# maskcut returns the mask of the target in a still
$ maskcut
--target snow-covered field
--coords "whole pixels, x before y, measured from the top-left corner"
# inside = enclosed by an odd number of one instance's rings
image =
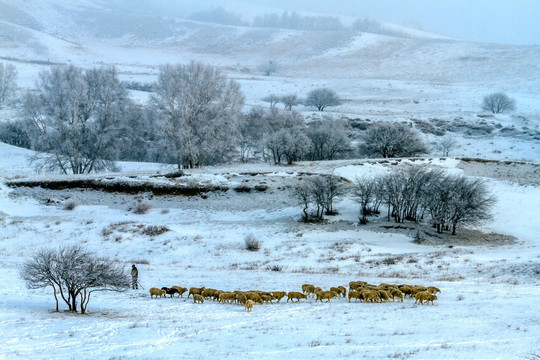
[[[59,177],[35,173],[27,162],[31,151],[0,144],[0,359],[153,359],[166,358],[267,359],[356,358],[467,359],[537,359],[540,355],[540,189],[540,76],[540,47],[469,43],[413,31],[413,39],[354,32],[314,32],[215,25],[185,20],[109,10],[107,1],[27,0],[0,0],[0,61],[15,64],[19,73],[18,84],[20,92],[33,88],[39,72],[61,63],[86,67],[115,65],[124,81],[154,82],[161,64],[197,60],[217,66],[241,84],[248,106],[269,106],[261,100],[265,95],[295,93],[302,97],[317,87],[332,87],[344,100],[343,105],[325,110],[325,114],[361,121],[391,120],[434,125],[452,135],[456,143],[449,156],[529,162],[503,164],[459,161],[454,158],[415,160],[450,172],[482,177],[497,198],[492,221],[455,237],[431,238],[421,245],[413,242],[414,231],[387,230],[385,219],[375,219],[367,226],[358,225],[358,205],[349,197],[336,204],[340,214],[319,225],[299,223],[300,211],[286,190],[303,173],[332,173],[352,180],[358,175],[376,175],[410,163],[404,159],[398,165],[357,160],[299,163],[289,167],[254,164],[209,167],[189,172],[194,181],[235,186],[247,182],[263,182],[270,187],[264,192],[238,193],[232,190],[191,197],[113,194],[89,190],[52,190],[7,187],[7,180]],[[55,311],[52,289],[28,290],[19,275],[19,266],[39,248],[78,243],[129,268],[137,263],[143,290],[94,294],[86,315]],[[417,305],[413,299],[379,304],[350,303],[345,299],[333,299],[329,304],[308,300],[259,305],[249,314],[240,306],[213,303],[193,304],[191,298],[150,299],[148,288],[177,285],[235,290],[298,291],[305,282],[327,289],[356,280],[383,283],[435,285],[442,290],[434,305]],[[518,109],[514,113],[492,116],[480,110],[483,95],[503,90],[516,99]],[[106,176],[161,181],[150,176],[175,170],[163,164],[120,163],[121,172]],[[280,63],[280,70],[272,76],[262,76],[255,67],[270,60]],[[171,231],[157,236],[142,235],[139,226],[167,226]],[[250,233],[263,244],[258,252],[245,251],[244,238]],[[143,198],[153,206],[147,214],[137,216],[130,209]],[[429,132],[423,134],[436,158],[441,137]],[[17,118],[16,109],[0,108],[0,122]],[[311,108],[297,107],[308,120],[321,116]],[[131,92],[140,103],[148,101],[148,93]],[[78,206],[68,211],[63,205],[71,200]]]
[[[478,238],[470,241],[436,240],[424,245],[414,244],[410,235],[383,231],[375,224],[368,228],[357,226],[358,206],[349,198],[338,203],[340,214],[325,224],[308,225],[297,222],[300,210],[279,186],[298,171],[314,171],[338,174],[351,179],[360,174],[374,174],[388,171],[388,164],[355,164],[351,161],[325,163],[302,163],[282,171],[268,165],[250,165],[243,168],[229,168],[229,172],[274,170],[266,179],[274,185],[265,193],[214,193],[205,198],[151,197],[152,209],[146,215],[137,215],[128,210],[141,197],[92,191],[1,188],[0,289],[0,358],[209,358],[247,358],[255,356],[274,359],[289,358],[298,359],[336,357],[356,358],[469,359],[524,359],[540,352],[539,281],[540,264],[539,237],[540,188],[497,180],[486,174],[489,185],[498,198],[493,221],[477,230],[515,236],[509,240],[491,243]],[[38,248],[80,242],[99,255],[111,257],[128,268],[133,262],[139,266],[142,289],[125,293],[97,293],[90,302],[87,316],[54,311],[54,300],[51,289],[27,290],[18,273],[18,266]],[[152,286],[203,286],[227,290],[299,291],[303,283],[312,283],[326,289],[332,286],[347,286],[351,280],[363,280],[373,283],[404,283],[433,285],[442,289],[434,305],[417,305],[413,299],[379,304],[350,303],[345,299],[335,299],[328,303],[317,303],[312,299],[295,304],[285,302],[256,306],[251,314],[238,305],[225,305],[208,301],[199,305],[186,298],[151,299],[147,291]],[[1,158],[0,170],[3,174],[31,176],[33,171],[22,167],[15,148],[3,145]],[[136,226],[140,225],[166,225],[172,231],[155,237],[143,236]],[[222,182],[227,167],[197,170],[200,176]],[[263,245],[257,253],[244,250],[244,236],[252,233]],[[455,172],[468,172],[459,168],[459,161],[449,159],[429,162]],[[74,200],[78,206],[72,211],[64,210],[63,203]],[[167,170],[149,167],[145,171],[163,172]]]

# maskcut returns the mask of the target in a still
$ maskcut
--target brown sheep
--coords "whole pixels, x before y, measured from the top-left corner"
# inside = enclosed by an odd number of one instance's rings
[[[415,303],[415,305],[418,301],[421,305],[425,300],[428,305],[430,301],[434,305],[433,301],[438,299],[436,295],[432,294],[429,291],[425,290],[427,291],[423,291],[416,293],[415,298],[416,298]]]
[[[274,299],[278,301],[278,304],[282,298],[287,295],[287,293],[282,291],[274,291],[276,292],[271,292],[271,294],[274,298]]]
[[[382,302],[378,291],[372,290],[367,290],[363,292],[364,300],[364,302]]]
[[[201,296],[202,296],[206,299],[213,298],[214,294],[218,290],[209,288],[210,289],[206,289],[201,292]]]
[[[391,296],[390,295],[387,291],[383,290],[378,290],[379,295],[381,299],[381,301],[389,301]]]
[[[188,289],[183,287],[177,286],[173,286],[170,288],[175,289],[178,291],[179,297],[182,297],[183,293],[185,293],[187,290]]]
[[[346,295],[346,293],[343,293],[342,287],[332,287],[331,286],[330,291],[334,291],[335,292],[341,297],[341,296],[345,297]]]
[[[290,299],[292,303],[293,302],[295,301],[292,299],[297,299],[296,303],[297,302],[298,302],[302,299],[307,299],[307,297],[305,294],[298,292],[290,292],[286,295],[288,296],[287,303]]]
[[[205,287],[197,288],[193,287],[189,289],[188,299],[191,294],[197,294],[201,295],[201,293],[206,289]]]
[[[428,291],[433,294],[439,293],[441,292],[440,289],[434,286],[429,286],[428,288],[427,286],[427,291]]]
[[[322,302],[323,299],[327,299],[327,302],[330,302],[331,299],[339,296],[337,292],[333,291],[321,291],[316,294],[316,298],[315,302],[320,301]]]
[[[216,290],[213,295],[213,301],[219,301],[219,295],[224,292],[220,290]]]
[[[171,298],[174,297],[174,294],[179,293],[177,289],[173,288],[163,287],[160,289],[165,290],[166,294],[170,295]]]
[[[362,293],[357,291],[349,291],[348,297],[349,303],[351,299],[351,298],[355,298],[355,303],[359,298],[362,301],[364,298]]]
[[[246,295],[242,293],[238,293],[237,295],[236,293],[236,301],[241,305],[245,305],[247,301]]]
[[[245,304],[245,307],[248,312],[252,311],[254,304],[255,303],[251,300],[247,300]]]
[[[267,303],[270,302],[271,304],[273,299],[274,300],[273,296],[264,294],[261,294],[260,296],[263,301]]]
[[[349,289],[352,290],[357,290],[359,286],[360,287],[366,285],[367,283],[363,281],[353,281],[349,282]]]
[[[396,296],[398,298],[403,302],[404,296],[402,292],[398,289],[393,289],[389,291],[393,301],[395,301]]]
[[[165,290],[153,287],[149,289],[149,293],[150,293],[152,299],[155,296],[159,296],[160,298],[166,295],[166,291]]]
[[[412,287],[411,285],[403,284],[404,285],[399,285],[398,288],[404,295],[409,295],[407,296],[412,297],[411,293],[412,291]]]
[[[232,303],[236,298],[236,294],[235,294],[231,292],[223,292],[219,295],[219,299],[218,302],[222,303],[229,302],[227,303]]]
[[[427,287],[416,285],[411,288],[411,297],[415,297],[418,292],[427,291]]]
[[[196,303],[202,303],[200,304],[204,303],[204,297],[202,295],[198,294],[193,294],[193,302]]]
[[[346,297],[347,295],[347,291],[345,287],[343,286],[338,286],[338,288],[343,297]]]

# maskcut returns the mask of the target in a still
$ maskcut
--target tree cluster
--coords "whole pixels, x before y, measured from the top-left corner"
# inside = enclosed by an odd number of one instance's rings
[[[431,170],[421,167],[413,167],[407,170],[395,172],[371,178],[358,178],[353,187],[353,195],[360,205],[361,222],[365,223],[368,216],[379,213],[382,204],[386,207],[388,221],[392,218],[397,222],[402,223],[406,220],[417,222],[429,215],[432,225],[436,228],[438,233],[449,230],[454,236],[459,225],[475,225],[490,218],[490,210],[496,199],[491,195],[483,181],[469,178],[459,175],[450,175],[438,170]]]
[[[281,15],[275,13],[258,16],[253,20],[252,25],[254,27],[281,28],[301,30],[314,30],[319,31],[323,30],[330,31],[340,31],[345,29],[345,28],[339,19],[335,17],[325,16],[303,16],[295,12],[290,13],[284,11]]]
[[[307,222],[317,222],[323,220],[324,214],[329,215],[333,215],[337,213],[334,208],[334,203],[347,193],[347,188],[339,177],[329,175],[327,176],[319,175],[306,178],[298,183],[292,191],[292,195],[299,205],[302,206],[302,221]]]
[[[81,313],[85,314],[92,293],[102,291],[124,291],[129,289],[130,283],[129,274],[113,261],[99,258],[79,245],[69,245],[54,249],[45,249],[37,251],[33,257],[22,265],[20,273],[28,288],[33,289],[52,287],[56,305],[56,311],[59,311],[59,299],[63,300],[71,312],[77,312],[79,307]]]
[[[362,140],[359,146],[359,154],[369,157],[381,157],[385,158],[404,157],[418,156],[427,152],[426,146],[420,137],[419,133],[410,126],[402,123],[383,122],[379,122],[370,126],[362,136]]]
[[[256,107],[249,112],[241,116],[239,130],[239,147],[242,161],[246,162],[257,156],[277,164],[284,163],[289,164],[299,160],[329,160],[343,158],[352,153],[349,137],[349,131],[347,123],[341,120],[335,120],[328,117],[319,121],[314,121],[307,124],[301,114],[294,111],[280,111],[275,108],[267,110]]]
[[[17,84],[16,86],[17,71],[14,65],[10,64],[6,64],[0,63],[0,107],[10,98],[14,95],[15,91]]]

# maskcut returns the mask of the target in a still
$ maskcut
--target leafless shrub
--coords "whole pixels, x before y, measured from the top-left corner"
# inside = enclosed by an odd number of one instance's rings
[[[128,261],[129,263],[136,264],[141,264],[148,265],[151,263],[146,259],[134,259],[136,260],[132,260]]]
[[[464,296],[462,295],[458,295],[456,299],[458,301],[463,301],[464,300]]]
[[[282,266],[278,265],[271,265],[273,266],[269,266],[268,269],[275,272],[281,272],[283,268]]]
[[[157,236],[165,233],[171,230],[167,226],[161,225],[147,225],[149,226],[145,226],[141,231],[141,234],[149,236]]]
[[[138,201],[133,208],[133,213],[140,215],[146,214],[152,207],[150,203],[151,202],[145,201]]]
[[[244,239],[245,245],[245,249],[249,251],[255,252],[261,249],[261,242],[252,234],[248,234]]]
[[[402,261],[403,260],[403,256],[397,256],[395,257],[387,257],[384,259],[382,261],[383,264],[388,266],[397,264],[397,263]]]
[[[66,210],[71,211],[75,209],[77,205],[74,201],[69,201],[64,204],[63,209]]]

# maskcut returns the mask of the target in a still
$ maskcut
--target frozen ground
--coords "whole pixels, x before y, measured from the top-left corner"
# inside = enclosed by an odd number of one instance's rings
[[[539,284],[540,265],[539,238],[540,189],[530,183],[523,185],[490,177],[491,168],[483,175],[498,199],[493,221],[474,231],[475,238],[431,238],[423,245],[413,244],[411,234],[385,231],[380,226],[390,224],[379,220],[365,228],[357,225],[358,206],[349,198],[338,203],[340,214],[325,224],[308,225],[297,222],[300,211],[281,188],[292,182],[299,171],[338,174],[352,179],[358,174],[377,174],[399,165],[339,161],[323,163],[303,163],[284,169],[261,165],[199,169],[192,175],[202,179],[227,183],[227,174],[273,170],[263,178],[272,186],[264,193],[215,193],[206,197],[151,197],[152,209],[146,215],[135,215],[128,209],[145,194],[136,196],[76,190],[12,189],[0,187],[0,282],[0,358],[116,358],[241,358],[257,356],[273,359],[291,358],[296,359],[337,357],[354,358],[467,359],[521,359],[540,354]],[[18,275],[18,267],[37,248],[80,242],[100,255],[111,257],[128,268],[133,263],[138,264],[144,290],[96,294],[90,303],[87,316],[53,312],[54,302],[50,289],[27,290]],[[415,305],[413,299],[379,304],[348,303],[344,298],[327,304],[315,303],[313,299],[296,304],[285,302],[256,306],[251,314],[238,305],[222,305],[208,301],[199,306],[184,298],[151,299],[146,291],[153,286],[204,286],[227,290],[248,289],[295,291],[304,283],[313,283],[324,288],[346,284],[353,280],[434,285],[442,290],[434,306]],[[441,166],[455,172],[479,171],[480,164],[473,165],[450,159],[425,161],[432,166]],[[3,145],[0,171],[13,175],[18,150]],[[166,225],[172,231],[155,237],[142,235],[136,225]],[[245,251],[243,241],[246,234],[252,234],[263,243],[259,252]],[[64,210],[63,203],[70,200],[78,205],[73,211]],[[19,176],[32,176],[32,170],[18,167]],[[145,173],[166,171],[149,165]],[[487,237],[487,232],[501,235]],[[128,172],[131,164],[123,164]]]

